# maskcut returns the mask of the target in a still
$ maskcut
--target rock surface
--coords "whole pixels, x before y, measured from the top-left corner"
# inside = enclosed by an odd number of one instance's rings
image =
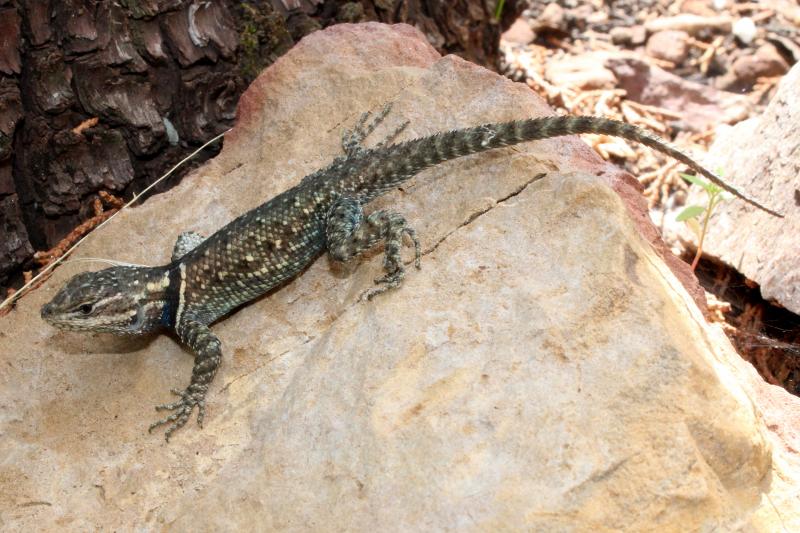
[[[800,65],[795,65],[783,79],[775,96],[762,115],[720,131],[709,153],[708,162],[710,168],[722,168],[726,179],[738,185],[786,215],[785,219],[778,219],[743,206],[738,202],[724,202],[716,210],[710,221],[711,230],[705,238],[704,249],[707,254],[720,259],[760,285],[764,298],[776,301],[793,312],[800,314],[800,263],[797,258],[800,247],[800,148]],[[704,199],[701,191],[693,191],[687,203],[702,203]],[[691,239],[690,233],[686,231],[681,234],[687,239]]]
[[[168,444],[144,431],[170,388],[185,384],[192,361],[169,336],[127,339],[53,331],[38,320],[38,309],[66,278],[86,265],[68,265],[0,322],[0,433],[0,524],[8,529],[233,531],[245,529],[385,531],[431,530],[668,531],[707,530],[773,531],[800,527],[794,457],[797,435],[768,430],[765,419],[781,430],[778,412],[799,412],[800,401],[762,383],[717,330],[709,328],[690,296],[656,252],[642,202],[624,173],[601,161],[576,137],[537,142],[468,158],[432,169],[375,204],[405,213],[424,240],[423,271],[410,273],[403,289],[368,303],[358,300],[380,271],[381,256],[374,254],[355,269],[333,268],[323,257],[298,279],[213,326],[223,343],[226,358],[210,393],[205,429],[190,424]],[[310,36],[263,73],[241,98],[237,128],[227,136],[223,152],[169,192],[119,216],[90,238],[79,254],[143,263],[166,261],[179,231],[210,232],[326,163],[339,153],[339,135],[364,111],[394,100],[394,111],[375,139],[405,118],[411,121],[405,138],[461,126],[546,114],[548,108],[527,88],[451,56],[442,58],[410,26],[339,25]]]

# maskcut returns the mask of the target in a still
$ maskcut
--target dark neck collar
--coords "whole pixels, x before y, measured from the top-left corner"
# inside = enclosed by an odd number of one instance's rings
[[[169,284],[165,290],[163,299],[164,303],[159,323],[163,326],[171,328],[175,327],[175,322],[177,310],[179,304],[180,286],[181,281],[180,270],[177,266],[169,269]]]

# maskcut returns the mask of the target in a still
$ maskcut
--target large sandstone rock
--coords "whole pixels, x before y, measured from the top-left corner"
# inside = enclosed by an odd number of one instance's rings
[[[483,530],[610,531],[773,530],[799,526],[792,447],[797,435],[768,431],[764,419],[784,428],[759,407],[757,392],[782,409],[798,409],[798,400],[762,383],[717,330],[709,328],[691,297],[651,244],[652,234],[628,177],[596,157],[579,139],[541,141],[468,158],[435,168],[375,204],[404,212],[422,236],[425,253],[422,272],[410,272],[404,288],[368,303],[358,300],[380,272],[381,257],[373,255],[351,272],[320,259],[298,279],[213,326],[225,348],[225,362],[211,390],[205,429],[189,424],[168,443],[144,430],[157,415],[151,406],[169,399],[167,389],[187,383],[192,359],[168,336],[132,339],[58,332],[39,321],[38,309],[81,264],[67,265],[0,323],[1,426],[0,524],[11,530],[341,530],[358,531]],[[454,57],[441,58],[408,26],[338,26],[313,34],[262,74],[241,100],[239,122],[221,154],[169,192],[125,213],[93,235],[79,254],[142,263],[167,261],[174,238],[183,230],[211,231],[328,162],[339,152],[339,134],[365,109],[378,109],[387,99],[397,102],[383,133],[405,118],[412,120],[405,137],[471,124],[546,114],[549,109],[528,89]]]
[[[732,182],[786,215],[785,219],[778,219],[744,206],[738,202],[725,202],[715,209],[703,247],[706,253],[720,259],[759,284],[764,298],[774,300],[795,313],[800,313],[800,266],[798,251],[800,247],[800,141],[800,64],[795,66],[782,80],[775,96],[762,114],[730,128],[722,129],[709,153],[707,163],[709,167],[722,169],[726,179]],[[705,201],[704,194],[697,188],[687,201],[703,205]],[[683,238],[692,239],[691,233],[681,227]]]

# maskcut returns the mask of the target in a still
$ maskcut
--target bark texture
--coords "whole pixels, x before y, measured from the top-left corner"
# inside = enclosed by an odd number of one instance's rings
[[[204,1],[174,0],[120,0],[116,2],[89,0],[0,0],[0,288],[33,264],[34,250],[48,250],[84,220],[97,215],[100,192],[129,197],[142,189],[199,144],[233,125],[238,97],[253,78],[306,34],[335,23],[371,20],[409,23],[419,28],[440,52],[454,53],[494,69],[499,35],[522,10],[522,2],[506,1],[501,22],[494,21],[495,1],[367,0],[356,2],[301,0]],[[160,186],[159,191],[175,185],[187,168]],[[194,165],[217,152],[209,149]]]

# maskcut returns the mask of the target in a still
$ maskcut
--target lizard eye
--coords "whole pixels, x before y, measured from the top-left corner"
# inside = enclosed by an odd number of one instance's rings
[[[82,314],[87,315],[91,313],[93,309],[93,308],[92,304],[82,304],[79,308],[79,310]]]

